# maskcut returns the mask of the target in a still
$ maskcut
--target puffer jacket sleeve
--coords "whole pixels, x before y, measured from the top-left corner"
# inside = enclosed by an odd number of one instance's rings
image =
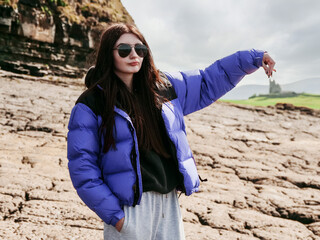
[[[237,83],[246,75],[255,71],[262,66],[263,53],[265,52],[253,49],[248,51],[239,51],[231,55],[221,59],[215,62],[204,70],[199,70],[171,73],[165,73],[175,90],[183,110],[184,115],[188,114],[201,109],[209,105],[221,97],[237,85]]]
[[[92,210],[106,223],[115,226],[120,219],[124,217],[124,213],[120,205],[118,198],[112,193],[107,185],[103,182],[102,178],[101,171],[98,165],[98,159],[100,148],[99,144],[98,123],[97,116],[93,113],[89,107],[81,103],[77,103],[72,110],[68,127],[69,130],[67,140],[68,146],[67,151],[69,172],[73,184],[79,196],[88,207]]]

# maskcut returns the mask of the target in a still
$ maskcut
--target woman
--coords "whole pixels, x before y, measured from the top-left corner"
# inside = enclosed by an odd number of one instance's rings
[[[194,159],[187,141],[183,116],[208,106],[234,87],[245,75],[254,72],[262,65],[269,77],[272,73],[274,62],[266,52],[254,50],[248,51],[240,51],[216,62],[204,70],[181,72],[170,74],[157,72],[147,42],[134,25],[116,24],[106,30],[102,36],[94,68],[90,69],[86,77],[87,90],[79,97],[72,111],[68,128],[68,155],[70,176],[79,196],[89,208],[93,210],[104,222],[104,239],[184,239],[183,225],[177,195],[177,191],[190,195],[198,191],[199,179]]]

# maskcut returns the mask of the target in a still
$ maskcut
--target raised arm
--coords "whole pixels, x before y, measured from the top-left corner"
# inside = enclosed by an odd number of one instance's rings
[[[69,131],[67,140],[68,144],[68,164],[70,175],[73,185],[82,201],[102,219],[106,223],[115,226],[118,221],[124,217],[124,213],[121,207],[118,199],[111,191],[107,185],[103,182],[100,169],[98,165],[99,146],[98,121],[96,116],[89,107],[79,102],[72,110],[68,127]]]
[[[206,69],[173,73],[165,73],[172,84],[176,92],[185,115],[201,109],[211,104],[236,86],[237,83],[246,75],[255,71],[262,66],[264,54],[265,52],[253,49],[248,51],[239,51],[231,55],[217,61],[208,67]],[[264,62],[269,74],[271,66],[267,65],[271,62]]]

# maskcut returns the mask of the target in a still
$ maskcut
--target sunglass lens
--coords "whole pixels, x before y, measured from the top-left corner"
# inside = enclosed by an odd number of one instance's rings
[[[142,57],[142,58],[146,56],[148,52],[148,50],[146,46],[141,44],[136,44],[135,46],[135,50],[138,56]]]
[[[131,50],[131,46],[127,44],[122,44],[118,46],[118,52],[120,57],[124,58],[128,56],[130,54]]]

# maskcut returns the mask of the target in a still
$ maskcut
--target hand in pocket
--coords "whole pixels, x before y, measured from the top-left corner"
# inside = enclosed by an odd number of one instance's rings
[[[124,222],[125,218],[123,216],[123,218],[119,220],[116,224],[116,226],[115,226],[118,232],[120,232],[124,224]]]

